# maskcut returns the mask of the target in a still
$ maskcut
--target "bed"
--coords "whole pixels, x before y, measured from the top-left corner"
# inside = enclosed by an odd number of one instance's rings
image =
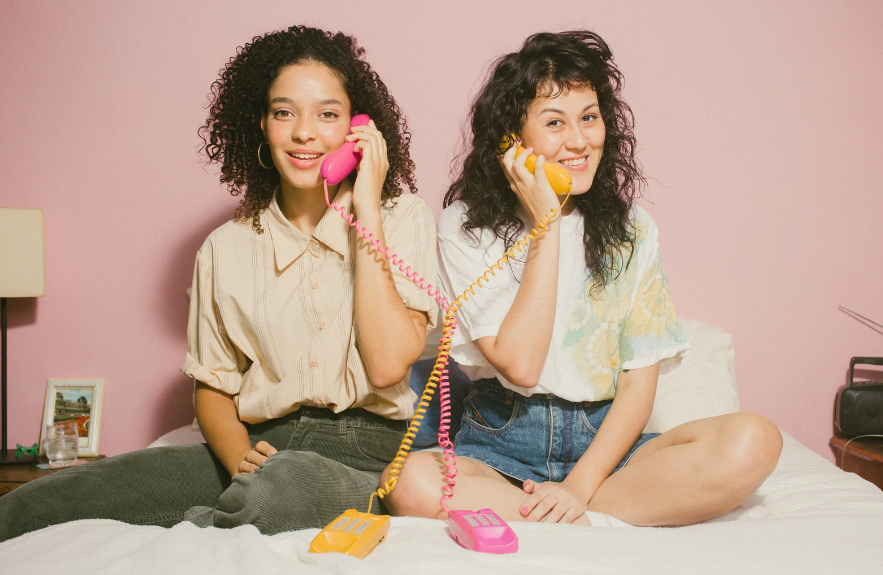
[[[443,521],[400,517],[393,518],[389,536],[365,561],[337,554],[315,555],[307,552],[317,528],[265,536],[249,525],[230,530],[197,528],[186,522],[169,529],[149,526],[133,526],[110,520],[85,520],[49,527],[0,544],[1,573],[244,573],[456,573],[738,573],[883,573],[883,491],[856,475],[843,472],[783,431],[784,445],[778,466],[757,492],[740,507],[720,518],[693,526],[673,528],[608,527],[588,528],[569,525],[513,524],[521,546],[516,554],[499,556],[468,552],[450,540]],[[687,356],[662,367],[657,401],[647,430],[663,430],[686,420],[737,410],[732,346],[728,334],[699,322],[683,320],[694,349]],[[154,446],[200,441],[200,432],[188,426],[162,436]]]

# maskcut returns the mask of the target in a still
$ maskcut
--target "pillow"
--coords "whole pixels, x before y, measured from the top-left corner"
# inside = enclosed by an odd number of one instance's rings
[[[645,433],[661,433],[688,421],[735,412],[740,408],[735,376],[734,351],[730,334],[700,321],[681,317],[680,322],[692,346],[691,350],[682,356],[663,360],[660,364],[660,372],[654,404],[650,419],[644,429]]]
[[[197,425],[195,429],[190,425],[186,425],[171,431],[163,435],[146,447],[149,448],[191,444],[205,443],[205,440]]]
[[[680,317],[680,322],[693,348],[687,353],[660,361],[660,372],[653,410],[643,433],[662,433],[684,422],[740,411],[735,377],[734,350],[730,335],[720,329],[696,320]],[[452,407],[451,438],[459,431],[463,410],[463,401],[469,393],[471,382],[451,358],[449,365]],[[440,332],[439,328],[427,337],[427,344],[422,359],[413,366],[409,386],[420,396],[435,362]],[[436,444],[439,421],[439,399],[436,391],[414,442],[416,448],[430,447]]]

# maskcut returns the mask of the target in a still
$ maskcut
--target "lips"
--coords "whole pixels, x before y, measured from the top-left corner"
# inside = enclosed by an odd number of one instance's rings
[[[589,163],[588,159],[588,155],[574,158],[570,158],[558,161],[559,164],[563,166],[567,169],[571,171],[583,171],[588,167]]]
[[[287,151],[286,154],[290,162],[297,168],[307,170],[319,165],[319,163],[324,155],[325,154],[311,150],[298,149],[298,150]]]

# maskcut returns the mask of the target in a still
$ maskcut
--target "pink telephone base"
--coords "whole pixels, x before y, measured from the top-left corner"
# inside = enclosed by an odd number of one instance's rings
[[[496,554],[503,554],[517,552],[518,548],[518,541],[515,534],[506,522],[490,509],[483,509],[478,511],[453,510],[448,513],[448,524],[451,537],[464,548],[480,552]]]

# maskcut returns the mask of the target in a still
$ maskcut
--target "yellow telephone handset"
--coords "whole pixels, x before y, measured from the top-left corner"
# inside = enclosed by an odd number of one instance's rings
[[[545,166],[545,174],[554,192],[558,195],[563,195],[569,193],[572,187],[572,179],[570,174],[563,166],[546,161]],[[505,151],[512,145],[517,138],[516,134],[511,134],[508,136],[504,136],[501,143],[501,149]],[[525,166],[531,173],[535,173],[535,167],[537,159],[536,155],[530,154],[525,162]],[[516,154],[520,154],[525,150],[520,145],[516,151]]]
[[[310,553],[321,553],[334,552],[347,554],[363,559],[383,540],[389,531],[390,523],[390,516],[358,512],[354,509],[349,509],[339,516],[321,531],[312,541],[310,547]]]

